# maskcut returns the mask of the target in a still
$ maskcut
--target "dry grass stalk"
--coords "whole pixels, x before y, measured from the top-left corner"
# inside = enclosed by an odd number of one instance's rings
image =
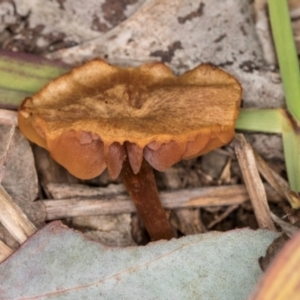
[[[244,180],[251,200],[254,211],[258,224],[260,228],[267,228],[271,230],[276,230],[275,226],[271,218],[265,189],[261,179],[258,172],[253,151],[251,146],[247,142],[242,134],[237,134],[235,138],[235,149]]]
[[[25,214],[22,211],[19,206],[16,205],[10,196],[0,184],[0,210],[1,212],[0,217],[0,221],[16,240],[20,243],[22,243],[37,230],[33,224],[29,220]]]
[[[217,224],[224,220],[228,215],[239,207],[239,205],[233,205],[229,207],[223,212],[223,213],[218,216],[218,218],[211,222],[207,225],[207,228],[210,229]]]
[[[19,114],[15,111],[8,110],[4,109],[0,109],[0,124],[8,125],[17,126],[17,116]]]
[[[190,189],[171,191],[159,193],[163,205],[165,209],[185,208],[232,205],[237,205],[249,200],[250,200],[249,195],[244,185],[232,185],[228,186],[222,186]],[[116,214],[123,213],[131,213],[136,211],[134,206],[131,202],[129,196],[121,194],[115,194],[87,200],[75,198],[58,200],[44,200],[42,201],[45,207],[46,215],[47,220],[59,219],[63,218],[79,216]],[[274,200],[278,200],[272,191],[270,191],[270,195]]]
[[[290,237],[291,237],[299,231],[299,227],[293,225],[289,223],[284,221],[276,215],[271,212],[271,216],[274,222],[279,226],[280,226],[283,231],[284,232]]]
[[[13,253],[13,250],[7,246],[7,245],[0,240],[0,263],[10,255]]]
[[[291,197],[290,190],[288,183],[288,182],[268,166],[268,165],[260,155],[254,150],[254,154],[256,162],[257,167],[259,172],[265,179],[270,185],[275,190],[284,198],[288,200],[292,207],[297,206],[297,202],[296,204],[295,201],[299,202],[299,199]]]
[[[220,184],[224,183],[225,184],[230,184],[231,180],[231,164],[232,160],[231,157],[229,157],[224,168],[223,169],[221,174],[219,180],[218,180]]]

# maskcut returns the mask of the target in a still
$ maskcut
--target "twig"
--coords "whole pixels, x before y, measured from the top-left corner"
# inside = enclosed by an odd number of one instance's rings
[[[159,193],[164,208],[169,209],[179,208],[215,206],[234,205],[240,204],[250,200],[248,193],[244,185],[232,185],[228,186],[222,186],[202,188],[198,188],[181,190],[164,192]],[[97,199],[82,200],[71,198],[73,199],[51,200],[39,200],[44,204],[46,213],[46,219],[50,220],[77,216],[96,215],[105,215],[109,214],[130,213],[135,212],[135,208],[128,196],[123,194],[115,194],[100,197]],[[270,191],[270,198],[276,198],[276,195]]]
[[[229,184],[231,180],[231,164],[232,160],[231,157],[229,157],[224,168],[223,169],[218,181],[220,184],[225,183],[225,184]]]
[[[13,253],[13,250],[7,246],[7,245],[0,240],[0,263],[10,255]]]
[[[27,238],[33,234],[36,230],[35,226],[31,223],[27,217],[12,199],[2,186],[0,184],[0,221],[11,234],[19,243],[23,243]]]
[[[291,237],[299,231],[299,228],[289,223],[284,221],[276,215],[271,212],[271,216],[273,220],[277,225],[281,227],[284,232],[290,237]]]
[[[251,147],[246,141],[242,134],[237,134],[235,138],[235,149],[244,180],[251,199],[252,204],[257,221],[260,228],[267,228],[271,230],[276,230],[275,226],[271,218],[265,190],[257,169],[253,152]]]
[[[217,219],[209,223],[207,227],[209,229],[213,227],[214,226],[219,223],[227,217],[228,215],[239,207],[239,205],[233,205],[229,207],[220,215],[219,215]]]
[[[297,197],[291,197],[291,192],[287,181],[285,180],[278,174],[268,166],[268,165],[260,155],[254,150],[253,149],[257,167],[259,172],[265,179],[270,185],[273,188],[284,198],[288,200],[292,207],[297,206],[295,207],[299,207],[299,198]]]

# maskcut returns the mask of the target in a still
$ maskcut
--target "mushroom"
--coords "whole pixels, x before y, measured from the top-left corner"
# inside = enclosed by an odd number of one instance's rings
[[[189,159],[204,154],[229,142],[234,136],[234,124],[238,114],[242,90],[240,85],[236,79],[222,70],[208,64],[203,64],[180,76],[175,76],[164,63],[148,63],[136,68],[124,68],[110,65],[98,59],[89,62],[52,81],[35,95],[24,100],[19,109],[18,121],[21,132],[31,141],[48,150],[53,158],[75,176],[81,179],[95,178],[107,168],[110,175],[114,180],[120,175],[139,213],[152,240],[169,239],[174,237],[166,215],[159,200],[152,167],[159,171],[163,171],[182,159]]]

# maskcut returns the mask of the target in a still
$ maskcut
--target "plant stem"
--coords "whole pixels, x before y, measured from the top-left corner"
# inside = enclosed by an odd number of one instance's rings
[[[168,240],[174,237],[173,233],[164,210],[159,199],[158,193],[152,167],[149,164],[144,158],[139,173],[134,174],[127,158],[124,162],[121,173],[121,177],[126,188],[133,201],[142,220],[149,234],[152,241],[164,239]]]
[[[300,124],[300,101],[299,103],[300,95],[300,75],[298,58],[293,34],[288,6],[288,1],[284,0],[268,0],[269,10],[272,32],[275,44],[283,85],[288,110]]]

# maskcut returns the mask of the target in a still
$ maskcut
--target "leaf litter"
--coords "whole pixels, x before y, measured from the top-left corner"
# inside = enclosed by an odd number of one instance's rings
[[[60,52],[53,53],[53,57],[60,58],[67,60],[71,60],[71,62],[73,58],[73,63],[75,63],[76,59],[82,61],[90,58],[94,55],[99,56],[109,56],[109,60],[114,61],[114,60],[123,64],[129,63],[131,64],[138,63],[133,60],[137,57],[141,57],[146,60],[155,58],[164,60],[169,62],[170,66],[174,69],[177,69],[181,72],[187,68],[190,68],[190,65],[194,64],[198,64],[198,63],[203,60],[207,61],[208,57],[212,58],[210,53],[218,53],[218,51],[215,51],[216,47],[227,47],[229,43],[226,39],[226,37],[223,37],[217,41],[214,46],[214,41],[216,40],[216,36],[213,34],[220,34],[214,31],[211,36],[211,42],[208,42],[209,46],[205,43],[197,43],[197,49],[198,53],[203,53],[203,56],[198,57],[198,55],[194,60],[193,48],[189,42],[183,38],[181,44],[176,43],[177,35],[172,36],[175,40],[171,41],[168,39],[163,38],[159,35],[161,42],[165,42],[165,44],[161,43],[159,45],[151,43],[152,41],[150,36],[149,42],[150,40],[151,47],[146,46],[147,49],[149,49],[149,56],[145,55],[145,53],[141,53],[141,56],[135,53],[138,51],[145,48],[145,47],[134,46],[139,39],[132,43],[128,39],[128,43],[127,45],[125,39],[123,39],[124,45],[122,45],[122,40],[118,39],[118,35],[117,37],[112,39],[112,35],[117,33],[120,34],[120,38],[122,38],[122,33],[125,32],[125,34],[129,30],[133,30],[134,35],[138,36],[142,36],[148,32],[146,27],[150,28],[148,24],[149,22],[145,22],[145,17],[150,18],[150,20],[153,20],[153,15],[159,17],[162,15],[157,14],[159,8],[165,6],[167,9],[163,11],[170,13],[170,18],[168,18],[169,22],[165,22],[165,17],[163,25],[158,27],[160,28],[160,34],[164,35],[164,30],[168,24],[172,24],[177,17],[177,15],[173,13],[173,10],[177,8],[182,5],[181,1],[177,1],[173,6],[169,7],[168,3],[163,1],[163,3],[160,2],[161,6],[156,5],[156,1],[144,1],[145,3],[144,9],[148,7],[148,9],[144,12],[148,14],[146,16],[141,13],[143,10],[135,14],[126,21],[118,26],[118,22],[114,23],[114,25],[108,27],[113,28],[116,24],[115,30],[109,30],[105,34],[105,30],[100,32],[98,40],[97,38],[93,41],[88,41],[77,47],[79,48],[71,48],[68,50],[65,49]],[[245,100],[248,101],[249,99],[248,105],[252,103],[254,99],[261,99],[265,102],[263,103],[268,105],[273,102],[268,101],[268,96],[271,99],[277,99],[282,102],[282,94],[280,82],[273,79],[278,75],[276,72],[264,69],[260,64],[263,56],[260,49],[259,45],[256,40],[255,33],[253,30],[253,25],[250,21],[249,27],[246,27],[248,35],[244,35],[243,40],[247,46],[247,51],[251,48],[255,49],[256,56],[250,56],[254,53],[253,50],[251,55],[246,53],[245,52],[245,56],[241,55],[244,61],[248,54],[250,57],[251,63],[245,64],[245,61],[241,62],[237,61],[233,64],[226,64],[231,61],[231,57],[228,61],[228,57],[224,57],[221,55],[215,55],[213,59],[215,59],[214,63],[223,67],[228,68],[228,70],[232,69],[233,71],[238,70],[238,72],[241,72],[239,76],[244,83],[246,89]],[[237,208],[232,207],[232,211],[230,214],[230,207],[229,210],[229,214],[227,213],[228,209],[227,207],[208,207],[200,209],[196,208],[190,209],[184,209],[185,213],[177,213],[171,213],[171,223],[175,225],[173,226],[178,229],[179,236],[186,233],[184,232],[195,233],[204,232],[207,230],[204,225],[208,226],[213,223],[216,219],[217,221],[216,225],[214,225],[213,229],[222,230],[222,231],[227,230],[238,227],[244,227],[249,225],[253,228],[257,228],[257,224],[251,207],[248,203],[243,203]],[[210,176],[208,171],[203,172],[204,166],[204,162],[206,162],[206,158],[205,156],[200,159],[195,159],[188,162],[180,163],[172,168],[172,176],[168,176],[168,171],[165,173],[157,173],[156,176],[160,189],[174,189],[174,196],[176,199],[176,189],[183,189],[187,191],[191,188],[196,187],[207,185],[216,185],[220,184],[220,177],[217,175]],[[193,23],[194,31],[188,31],[193,35],[195,32],[198,39],[199,36],[197,27],[198,28],[202,21],[204,17],[208,17],[210,24],[208,25],[213,27],[218,28],[218,25],[213,26],[212,23],[216,22],[216,24],[222,24],[222,28],[227,32],[229,32],[225,20],[228,14],[224,11],[222,7],[214,4],[213,2],[209,3],[205,3],[204,7],[200,8],[196,0],[191,7],[186,6],[182,10],[182,16],[186,16],[185,20],[184,18],[178,19],[179,23],[181,22],[183,25],[188,26]],[[25,51],[40,53],[47,53],[54,50],[68,46],[70,46],[73,42],[70,43],[66,38],[66,40],[62,39],[59,35],[54,37],[55,41],[53,44],[49,43],[44,44],[43,49],[39,51],[36,46],[41,40],[39,36],[42,31],[36,30],[31,31],[36,35],[32,41],[26,44],[26,41],[22,46],[22,42],[25,39],[19,39],[17,35],[22,35],[26,36],[25,31],[18,29],[14,32],[15,28],[18,28],[8,25],[10,29],[11,34],[13,31],[14,36],[12,39],[7,37],[7,32],[4,32],[4,35],[1,35],[0,38],[6,36],[8,43],[1,44],[4,49],[8,44],[10,49],[15,49],[19,47],[22,49],[28,49]],[[47,155],[40,159],[36,159],[37,169],[43,169],[43,173],[39,172],[39,177],[40,181],[39,182],[40,188],[39,195],[39,199],[43,199],[47,193],[47,184],[49,184],[45,178],[51,178],[50,185],[53,181],[55,183],[63,183],[67,182],[78,183],[77,179],[69,177],[66,174],[65,170],[58,166],[55,166],[55,163],[51,162],[51,158]],[[280,160],[282,157],[282,149],[278,145],[278,141],[280,144],[280,138],[275,136],[269,136],[267,137],[263,135],[251,135],[250,139],[254,140],[254,144],[258,150],[258,152],[263,154],[264,157],[271,158],[276,157],[277,161],[270,162],[274,171],[275,169],[277,173],[283,173],[282,163],[278,163],[278,159]],[[132,249],[132,253],[124,255],[124,257],[134,257],[135,260],[138,256],[143,256],[145,251],[145,256],[149,255],[151,247],[159,247],[164,243],[166,251],[167,251],[179,243],[181,243],[182,238],[178,240],[173,240],[168,243],[162,242],[155,244],[150,244],[146,247],[142,247],[124,248],[125,249],[117,248],[110,248],[104,247],[100,245],[95,246],[99,251],[99,246],[102,250],[99,252],[103,254],[104,250],[110,252],[108,253],[115,252],[119,252],[114,256],[104,255],[105,257],[109,257],[106,262],[105,267],[112,262],[118,261],[121,256],[120,252],[126,251],[130,252]],[[76,263],[74,266],[75,270],[74,272],[70,269],[66,267],[66,273],[61,273],[70,278],[75,274],[79,274],[80,279],[85,278],[89,279],[89,271],[86,267],[82,267],[86,262],[85,257],[85,252],[86,245],[90,246],[94,243],[84,239],[82,240],[85,242],[82,242],[85,246],[81,248],[81,252],[73,255],[73,249],[76,249],[75,245],[70,242],[73,246],[72,248],[66,249],[66,253],[72,258],[72,261],[68,260],[69,264],[68,267],[72,267],[74,261],[80,263],[82,269],[76,269],[78,267]],[[194,260],[189,263],[187,259],[190,255],[183,254],[184,259],[180,260],[181,265],[179,264],[177,271],[166,273],[168,274],[163,274],[162,278],[164,278],[163,283],[166,283],[167,287],[161,287],[167,289],[168,287],[168,283],[173,284],[172,279],[175,283],[177,282],[177,286],[178,295],[180,295],[180,290],[178,287],[182,287],[184,281],[180,281],[181,279],[175,275],[181,276],[181,269],[186,265],[191,270],[196,261],[198,262],[198,251],[196,255],[190,257]],[[218,290],[220,293],[220,299],[224,299],[225,294],[227,299],[226,293],[232,292],[232,295],[228,295],[229,299],[246,299],[261,273],[261,271],[257,271],[250,281],[249,286],[246,287],[243,292],[245,294],[241,295],[235,292],[240,290],[239,289],[231,288],[236,285],[227,286],[228,287],[223,290],[219,284],[219,286],[214,286],[213,291]],[[68,234],[62,232],[66,228],[62,229],[61,225],[56,225],[59,223],[50,223],[49,225],[36,234],[24,244],[21,247],[21,248],[10,257],[2,264],[0,266],[0,271],[3,266],[11,264],[14,259],[19,256],[23,256],[23,249],[31,249],[30,246],[32,242],[31,240],[45,234],[46,230],[50,231],[49,230],[50,226],[54,226],[51,224],[55,224],[54,227],[58,229],[59,233],[58,233],[57,237],[61,237],[61,235],[65,234],[69,236]],[[248,14],[249,10],[249,3],[245,1],[245,3],[243,2],[234,3],[236,11],[238,14],[230,24],[235,26],[235,28],[240,28],[244,27],[247,22],[248,24],[247,18],[252,17]],[[275,208],[276,213],[279,208],[279,215],[283,211],[287,213],[287,216],[291,222],[296,222],[299,218],[294,212],[290,210],[288,205],[284,202],[282,202],[282,197],[280,202],[277,201],[273,203],[269,201],[275,198],[268,196],[268,199],[272,208],[270,209]],[[274,240],[277,235],[275,233],[263,231],[265,235],[268,235],[268,238],[260,244],[261,252],[256,255],[252,262],[251,268],[257,268],[257,263],[258,257],[264,255],[266,249],[269,244]],[[107,174],[103,174],[100,178],[97,178],[88,182],[78,182],[84,184],[88,184],[91,191],[94,190],[94,186],[100,186],[104,188],[109,184],[115,184],[119,182],[112,181],[108,178]],[[231,165],[231,176],[230,180],[235,183],[241,183],[241,175],[239,169],[238,164],[235,158],[233,158]],[[57,274],[60,274],[61,269],[59,264],[54,264],[56,268],[53,271],[52,277],[48,277],[48,281],[40,281],[41,288],[45,287],[50,281],[50,284],[55,277],[56,279]],[[110,293],[115,292],[122,291],[123,287],[124,286],[120,285],[120,290],[115,291],[113,287],[115,287],[115,281],[113,284],[109,283],[107,285],[107,290],[100,295],[107,295],[105,299],[110,299],[109,297],[111,297]],[[206,235],[207,236],[213,235],[215,242],[217,242],[218,238],[222,237],[222,233],[212,233],[214,232],[200,236],[186,237],[182,239],[206,239]],[[132,296],[132,291],[133,293],[137,290],[135,288],[139,281],[139,276],[137,276],[135,280],[133,278],[129,279],[127,277],[126,279],[133,284],[131,289],[126,290],[128,295]],[[195,215],[199,219],[203,226],[196,224],[193,229],[185,229],[185,224],[189,223]],[[132,229],[133,235],[136,241],[140,244],[143,239],[138,237],[139,233],[138,230],[140,230],[141,226],[135,227],[132,220]],[[30,179],[24,171],[27,168],[21,167],[14,170],[15,174],[20,173],[19,178]],[[196,289],[200,289],[199,288],[199,282],[202,282],[202,278],[205,278],[207,275],[212,273],[206,273],[206,274],[198,276],[193,283],[192,287],[197,286]],[[4,113],[3,117],[1,117],[1,111],[0,116],[1,120],[5,123],[13,124],[13,118],[7,117],[8,113]],[[213,19],[210,14],[212,13],[215,14],[218,8],[223,10],[221,11],[220,16],[225,19],[221,21],[217,19],[219,18]],[[156,287],[156,283],[158,287],[160,278],[155,281],[154,288],[148,284],[144,285],[143,295],[146,288],[154,292]],[[121,224],[119,228],[123,226],[127,228],[124,232],[130,232],[131,225],[128,221],[131,217],[130,214],[127,214],[126,221],[127,222],[126,226]],[[51,261],[54,262],[60,257],[64,245],[61,245],[59,254],[51,257]],[[223,253],[223,244],[217,252],[212,252],[214,257],[218,260],[218,256]],[[261,89],[252,83],[255,82],[261,84],[262,81],[266,83],[263,86],[269,91],[265,94],[265,89]],[[187,32],[185,27],[183,26],[177,29],[175,33],[181,35],[186,32]],[[226,157],[233,157],[232,151],[232,147],[226,147]],[[230,276],[228,276],[229,272],[225,273],[223,277],[216,274],[215,278],[219,277],[223,280],[230,280]],[[182,56],[185,52],[188,53],[188,57],[190,57],[191,61],[188,60],[184,63],[182,63]],[[198,274],[196,269],[195,273],[190,271],[186,277],[187,280],[193,279],[195,274]],[[224,234],[224,238],[230,234],[237,234],[248,230],[237,230],[236,232],[232,231]],[[232,8],[229,3],[226,2],[224,5],[228,8],[228,12],[230,16],[233,14]],[[57,287],[60,288],[65,279],[64,277],[57,277],[62,279],[56,281],[57,283]],[[241,269],[242,270],[246,270],[246,274],[249,272],[249,268],[245,265],[242,267],[237,267],[237,270]],[[30,272],[34,272],[33,269],[28,268],[27,270],[23,269],[24,274],[30,274]],[[32,259],[35,259],[34,256],[37,252],[33,249],[28,252],[33,251],[34,255],[31,255],[31,260],[27,261],[32,263]],[[5,241],[9,246],[12,243],[2,236],[1,235],[1,239]],[[24,179],[24,183],[20,189],[21,190],[26,189],[26,182],[30,182],[25,180]],[[101,216],[87,216],[86,218],[94,219],[101,218]],[[237,238],[232,242],[232,247],[235,245],[239,245]],[[208,293],[202,293],[201,296],[206,295],[209,300],[212,294]],[[114,235],[111,240],[105,241],[102,239],[108,246],[115,237]],[[224,155],[224,153],[221,154],[219,151],[215,151],[216,157]],[[40,265],[38,264],[39,260],[37,255],[36,260],[34,260],[38,263],[32,264],[32,266]],[[54,166],[55,170],[51,169],[50,170],[46,167],[47,165]],[[203,258],[203,262],[205,262],[205,265],[209,265],[207,258]],[[74,236],[72,238],[71,235],[74,234],[79,234],[72,232],[72,234],[70,233],[70,241],[73,241],[73,238],[76,239]],[[93,265],[98,260],[90,260],[90,265]],[[219,165],[215,166],[213,163],[211,168],[215,169],[219,168]],[[12,292],[18,293],[18,290],[12,289],[7,292]],[[238,35],[241,39],[243,35],[234,34],[230,35],[235,37]],[[112,53],[106,53],[106,49],[112,49]],[[37,211],[41,213],[45,211],[40,207]],[[157,276],[157,271],[152,271],[154,275],[150,278]],[[11,187],[10,193],[14,192],[14,187],[12,184]],[[18,164],[19,157],[14,158],[16,164]],[[30,31],[30,26],[25,26],[24,29]],[[253,232],[250,234],[257,234],[259,235],[261,231]],[[116,45],[115,40],[119,41],[116,46],[120,48],[116,50],[115,45]],[[32,150],[27,150],[28,146],[25,150],[20,150],[21,152],[24,151],[24,153]],[[247,258],[246,252],[242,252],[245,259]],[[242,297],[234,298],[233,293]],[[73,53],[74,51],[79,54],[76,58]],[[151,298],[151,294],[149,292],[149,299],[160,299],[158,298]],[[16,1],[17,5],[22,4],[22,1]],[[14,299],[24,299],[25,296],[21,295],[22,298],[11,298]],[[52,37],[48,35],[45,38],[51,40]],[[224,219],[222,219],[222,215],[229,215]],[[180,253],[180,250],[174,250],[174,253]],[[82,297],[78,299],[83,299],[86,295],[82,293]],[[95,258],[100,253],[93,253]],[[51,192],[48,192],[48,197],[51,197]],[[226,165],[223,163],[220,169],[221,169]],[[18,245],[17,245],[11,248],[17,249]],[[147,23],[147,27],[143,26],[143,22],[145,24]],[[226,261],[228,258],[227,256],[222,262]],[[193,10],[199,12],[197,13],[192,13]],[[91,38],[95,33],[91,32]],[[199,47],[205,47],[201,50],[199,50]],[[227,53],[224,49],[221,53]],[[1,144],[3,136],[0,136]],[[34,217],[31,217],[33,222],[35,221]],[[87,224],[87,222],[83,220],[83,224]],[[79,224],[77,224],[77,228],[81,228]],[[174,259],[170,264],[170,265],[174,264]],[[177,299],[185,299],[183,295],[182,297]],[[31,166],[35,167],[34,165],[31,161]],[[72,297],[68,299],[75,299],[77,298]],[[235,51],[238,51],[238,47],[236,47]],[[29,201],[33,201],[35,197],[34,197]],[[214,245],[212,250],[216,250]],[[183,287],[182,291],[187,291]],[[138,26],[136,26],[136,23],[141,24]],[[190,273],[194,276],[189,277]],[[142,17],[142,23],[139,23]],[[34,201],[36,204],[40,201]],[[189,245],[186,249],[190,248],[190,243]],[[1,283],[0,288],[1,292],[2,285]],[[122,298],[122,294],[119,295],[119,297]],[[191,297],[193,299],[194,297],[194,293]],[[215,8],[211,9],[210,5]],[[29,19],[27,24],[31,24],[30,23]],[[7,255],[12,252],[8,251]],[[138,5],[143,1],[139,1]],[[239,44],[244,45],[240,41]],[[111,216],[111,220],[115,217]],[[50,240],[46,242],[52,243]],[[42,267],[43,263],[38,267]],[[157,288],[157,292],[161,291]],[[55,299],[59,299],[55,295]],[[17,21],[20,22],[20,17]],[[239,69],[238,66],[243,66]],[[71,253],[67,252],[70,250],[71,249]],[[236,25],[232,23],[237,22]],[[203,25],[199,27],[204,28]],[[11,196],[15,197],[13,193]],[[199,247],[201,244],[199,240]],[[31,285],[27,285],[27,290],[29,286]],[[174,46],[170,47],[170,45],[171,44]],[[60,298],[63,299],[67,299],[69,298]],[[29,1],[27,5],[30,5]],[[190,38],[187,35],[186,38]],[[96,44],[99,47],[95,47]],[[259,102],[258,105],[262,105]],[[191,213],[187,213],[188,210]],[[195,212],[199,212],[196,215]],[[69,224],[73,224],[70,221]],[[53,235],[49,234],[49,237]],[[166,266],[170,266],[167,263]],[[179,278],[179,281],[175,281]],[[235,283],[241,283],[238,281]],[[60,43],[59,38],[62,42]],[[79,240],[82,239],[77,237]],[[205,16],[206,12],[208,14]],[[80,39],[80,44],[82,41]],[[131,242],[127,244],[132,244]],[[225,252],[226,247],[224,247]],[[66,257],[64,255],[64,260]],[[230,262],[232,260],[227,260]],[[24,264],[26,267],[26,262]],[[191,288],[192,292],[194,290]],[[101,261],[101,258],[98,259]],[[251,275],[250,271],[249,276]],[[0,11],[2,7],[1,5]],[[96,49],[95,51],[92,49]],[[258,93],[257,95],[254,93]],[[273,103],[271,106],[275,104]],[[274,203],[276,203],[275,207]],[[61,240],[57,242],[61,242]],[[201,268],[205,266],[201,266]],[[224,271],[225,269],[223,265]],[[37,278],[38,276],[33,278]],[[29,278],[25,278],[26,280]],[[202,287],[201,283],[200,287]],[[116,299],[112,297],[112,299]],[[20,12],[19,10],[16,11]],[[232,53],[234,58],[233,52]],[[220,35],[217,36],[220,37]],[[36,43],[36,45],[33,44]],[[151,48],[153,46],[153,49]],[[239,55],[236,56],[239,57]],[[251,95],[251,97],[248,96]],[[84,197],[81,198],[84,199]],[[144,233],[141,234],[144,235]],[[272,236],[272,238],[269,237]],[[173,266],[176,267],[176,265]],[[236,286],[238,287],[238,284]],[[93,299],[93,297],[90,298]]]

